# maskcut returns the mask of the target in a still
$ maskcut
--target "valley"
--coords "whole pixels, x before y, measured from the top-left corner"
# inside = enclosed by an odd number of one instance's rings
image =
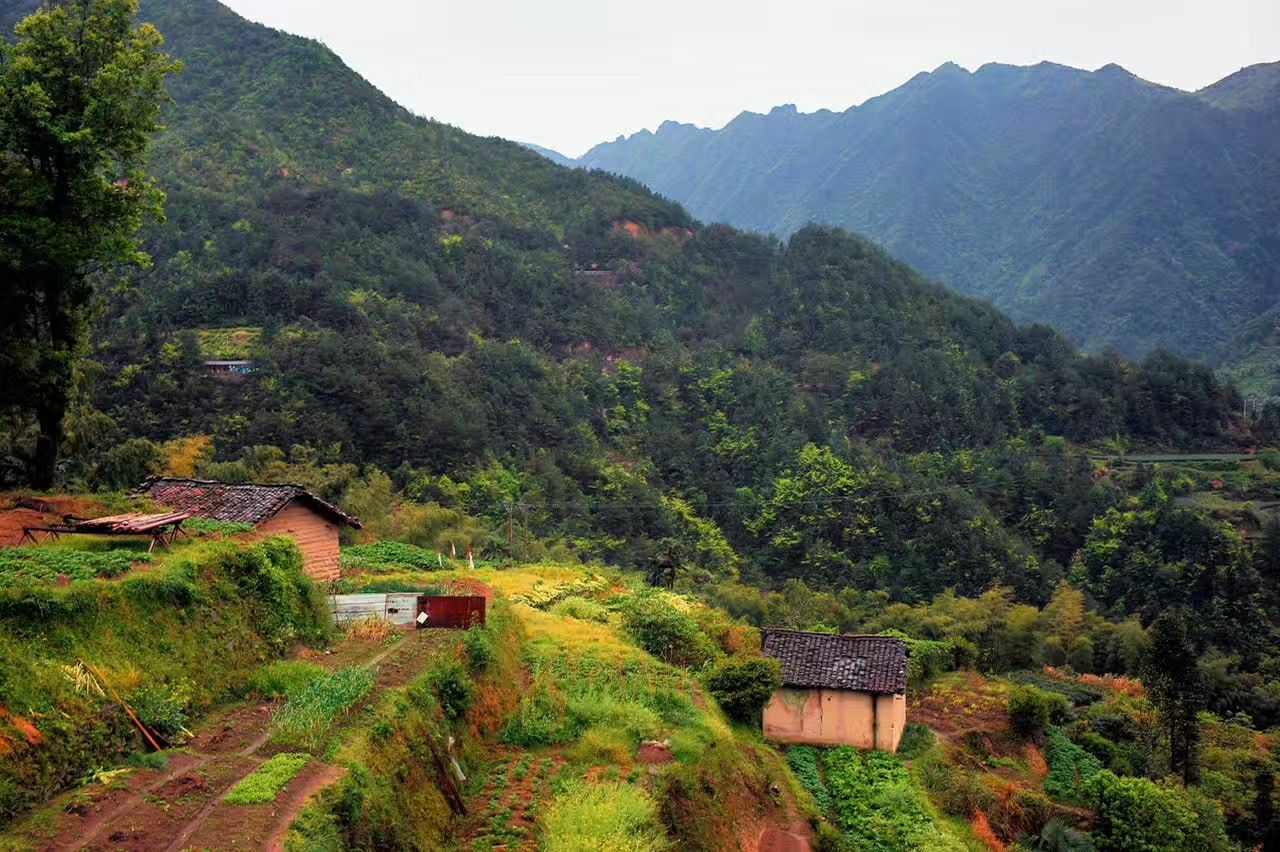
[[[1273,68],[1254,67],[1194,95],[1146,83],[1118,68],[945,66],[846,113],[745,115],[720,132],[675,125],[595,149],[598,169],[570,168],[518,144],[421,117],[396,104],[322,43],[254,23],[214,0],[0,0],[0,563],[0,849],[1028,850],[1257,849],[1280,844],[1280,404],[1269,398],[1273,187]],[[764,642],[772,630],[803,635],[795,659]],[[843,209],[853,186],[860,218],[808,224]],[[810,169],[827,170],[818,190],[792,190]],[[690,191],[688,209],[658,193]]]

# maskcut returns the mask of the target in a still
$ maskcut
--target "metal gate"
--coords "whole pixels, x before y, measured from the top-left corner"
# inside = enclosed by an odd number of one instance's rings
[[[418,613],[427,615],[425,624],[420,617],[417,622],[420,627],[466,629],[475,625],[483,626],[486,621],[486,599],[482,596],[420,596],[418,600]]]

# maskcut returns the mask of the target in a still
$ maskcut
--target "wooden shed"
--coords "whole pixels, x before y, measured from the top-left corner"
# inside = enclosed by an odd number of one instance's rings
[[[781,662],[783,685],[773,696],[763,712],[763,734],[773,741],[830,746],[843,745],[894,752],[899,745],[906,722],[906,692],[908,652],[904,641],[893,637],[820,634],[786,630],[762,630],[762,653]]]
[[[339,533],[342,526],[361,528],[359,520],[315,496],[301,486],[289,484],[232,484],[202,480],[155,477],[145,481],[138,490],[138,495],[150,497],[156,504],[176,510],[190,512],[191,516],[226,522],[248,524],[264,535],[285,535],[294,539],[303,555],[305,572],[315,581],[329,583],[339,577]]]

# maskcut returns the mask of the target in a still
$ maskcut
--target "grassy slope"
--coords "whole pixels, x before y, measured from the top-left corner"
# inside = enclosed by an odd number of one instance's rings
[[[113,689],[136,707],[143,720],[176,736],[186,722],[244,683],[261,663],[290,649],[298,641],[319,641],[328,633],[328,620],[323,604],[301,571],[301,556],[290,541],[275,539],[249,547],[226,541],[191,544],[149,570],[117,580],[80,580],[62,588],[35,581],[0,584],[0,705],[10,715],[0,722],[0,820],[41,801],[89,770],[109,764],[140,745],[137,734],[111,694]],[[23,726],[34,725],[34,736]]]

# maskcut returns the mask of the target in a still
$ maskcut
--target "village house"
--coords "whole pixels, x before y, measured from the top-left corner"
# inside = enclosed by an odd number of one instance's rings
[[[762,654],[781,663],[783,687],[774,693],[763,714],[763,734],[772,741],[829,746],[847,745],[890,752],[897,750],[906,722],[906,690],[908,655],[905,642],[894,637],[835,635],[773,629],[762,631]]]
[[[194,517],[232,523],[248,524],[264,535],[284,535],[293,538],[304,556],[304,570],[314,580],[325,583],[335,581],[339,575],[339,533],[342,526],[361,528],[359,520],[313,495],[299,485],[230,484],[203,480],[152,477],[138,488],[138,495],[149,497],[158,505],[190,513]]]

